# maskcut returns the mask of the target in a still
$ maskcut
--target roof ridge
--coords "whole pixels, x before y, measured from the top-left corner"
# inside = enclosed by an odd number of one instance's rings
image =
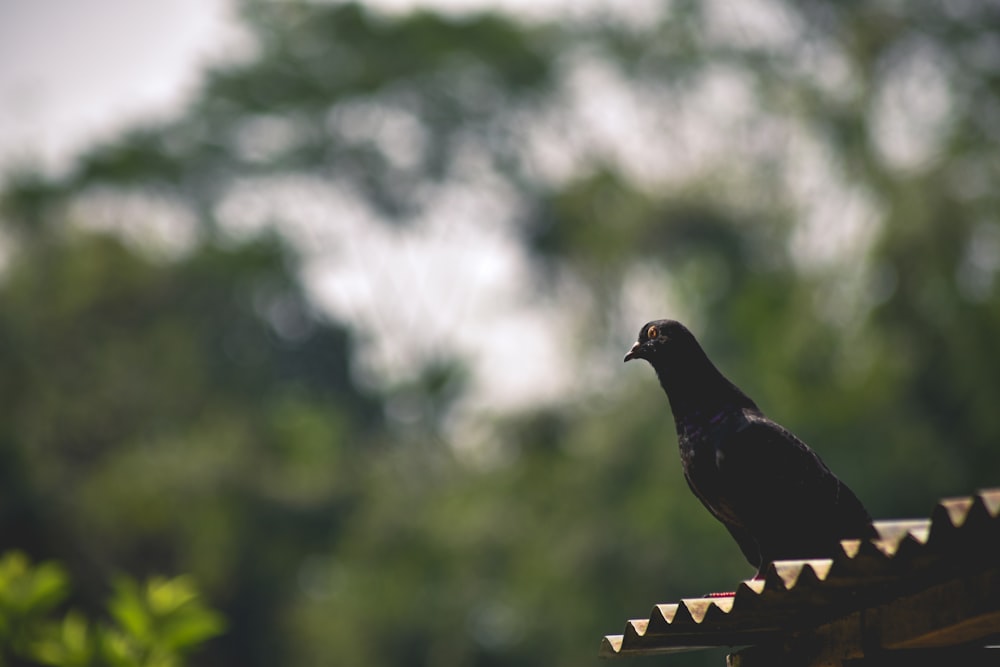
[[[995,568],[1000,569],[1000,488],[983,490],[971,497],[947,498],[937,503],[930,518],[875,522],[878,539],[842,541],[841,551],[832,558],[776,561],[767,566],[763,579],[742,580],[732,595],[685,598],[677,603],[655,605],[648,619],[630,620],[623,635],[608,635],[602,643],[601,655],[606,657],[624,654],[664,653],[705,647],[753,643],[795,628],[801,628],[874,605],[879,605],[913,588]]]

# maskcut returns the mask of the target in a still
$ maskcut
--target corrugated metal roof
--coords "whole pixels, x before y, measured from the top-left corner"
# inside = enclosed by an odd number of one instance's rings
[[[831,559],[776,562],[769,566],[764,579],[742,581],[732,596],[684,599],[677,603],[656,605],[647,619],[629,620],[622,635],[606,635],[599,650],[602,657],[659,654],[718,646],[753,646],[784,654],[796,650],[844,659],[861,657],[874,651],[983,644],[1000,636],[1000,489],[992,489],[971,497],[941,500],[928,520],[890,521],[875,522],[880,539],[842,541],[841,552]]]

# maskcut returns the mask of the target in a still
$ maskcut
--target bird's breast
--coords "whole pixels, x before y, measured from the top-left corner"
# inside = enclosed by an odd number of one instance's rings
[[[678,442],[684,474],[691,489],[712,512],[721,518],[736,520],[732,511],[728,508],[726,482],[723,478],[719,467],[718,444],[723,442],[733,427],[731,420],[709,418],[701,420],[678,423]]]
[[[711,438],[679,435],[678,440],[681,460],[685,475],[696,494],[705,499],[719,492],[720,483],[717,452],[717,448]]]

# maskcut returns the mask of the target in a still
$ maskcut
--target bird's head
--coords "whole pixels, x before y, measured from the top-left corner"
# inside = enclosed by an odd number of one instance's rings
[[[651,363],[655,368],[663,368],[673,365],[673,362],[693,352],[699,351],[700,347],[689,330],[677,321],[665,319],[650,321],[642,327],[635,342],[624,358],[625,362],[634,359],[644,359]]]
[[[676,320],[661,319],[649,322],[642,327],[637,339],[624,358],[626,362],[632,359],[646,359],[655,371],[661,386],[667,394],[676,419],[681,415],[691,411],[704,413],[725,406],[739,406],[756,409],[754,402],[720,372],[709,359],[691,332]]]

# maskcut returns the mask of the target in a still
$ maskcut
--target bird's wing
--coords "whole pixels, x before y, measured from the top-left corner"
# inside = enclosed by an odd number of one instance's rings
[[[794,530],[797,523],[820,520],[834,513],[842,484],[817,455],[791,432],[764,417],[755,417],[744,421],[730,437],[724,439],[717,448],[716,463],[733,505],[739,507],[748,528],[755,534],[770,527],[769,522],[780,521],[784,530]]]
[[[781,479],[807,469],[821,468],[828,470],[816,454],[795,435],[780,425],[764,417],[745,418],[727,438],[723,438],[717,448],[717,464],[721,470],[737,465],[741,468],[740,475],[753,471],[763,474],[768,477]]]
[[[723,524],[738,545],[745,558],[755,567],[759,568],[762,564],[759,545],[752,535],[743,527],[733,521],[731,516],[724,514],[706,500],[694,485],[686,470],[684,477],[693,493],[713,516]]]
[[[722,519],[722,522],[738,545],[745,558],[756,568],[760,569],[764,565],[763,560],[757,540],[746,530],[738,525]]]

